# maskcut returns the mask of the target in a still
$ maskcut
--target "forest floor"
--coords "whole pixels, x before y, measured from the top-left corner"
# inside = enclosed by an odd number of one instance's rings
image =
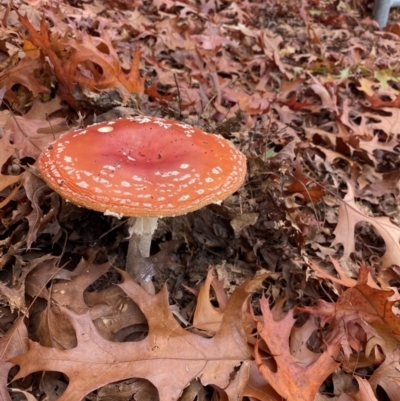
[[[381,31],[371,17],[372,4],[365,1],[193,0],[75,0],[71,1],[20,0],[3,3],[0,14],[0,400],[99,400],[198,400],[303,401],[398,400],[400,392],[400,315],[398,309],[400,278],[400,30],[398,10],[392,10],[388,27]],[[44,184],[35,162],[44,148],[65,132],[95,123],[139,114],[181,121],[225,138],[247,156],[247,177],[244,185],[221,204],[213,204],[186,215],[160,219],[153,238],[150,258],[137,257],[135,269],[151,278],[156,294],[147,293],[125,267],[129,233],[125,221],[68,203]]]

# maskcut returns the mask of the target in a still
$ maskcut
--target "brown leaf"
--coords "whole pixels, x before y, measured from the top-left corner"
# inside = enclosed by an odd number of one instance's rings
[[[32,211],[24,217],[28,220],[29,228],[26,238],[27,248],[30,249],[32,245],[36,240],[38,235],[46,229],[49,223],[49,220],[52,220],[53,214],[51,210],[45,217],[41,206],[44,198],[49,192],[48,188],[41,178],[38,178],[35,167],[31,167],[28,173],[24,174],[22,178],[22,182],[25,190],[26,196],[29,200]],[[54,225],[56,229],[61,229],[56,221]]]
[[[116,286],[113,286],[98,292],[85,292],[84,297],[85,301],[90,308],[90,315],[96,327],[103,337],[112,341],[116,341],[116,336],[121,330],[130,326],[139,325],[146,325],[147,321],[140,309],[132,299],[128,297],[122,289]]]
[[[393,291],[385,291],[375,288],[371,288],[367,283],[367,279],[369,272],[369,268],[362,266],[359,272],[359,277],[357,281],[357,285],[344,292],[336,303],[336,317],[339,318],[345,315],[352,314],[356,312],[359,317],[373,326],[383,326],[387,327],[389,331],[396,335],[400,335],[400,318],[395,315],[392,310],[395,301],[389,301],[388,298],[393,295]]]
[[[4,283],[5,282],[0,282],[0,299],[6,302],[9,306],[12,312],[16,309],[20,312],[26,315],[28,314],[28,310],[25,303],[25,287],[23,281],[16,284],[15,288],[11,288]]]
[[[209,270],[205,282],[198,293],[197,304],[193,319],[193,326],[199,329],[211,332],[215,332],[219,330],[224,314],[226,303],[226,299],[222,299],[222,306],[220,303],[218,308],[212,305],[210,301],[210,288],[213,282],[215,286],[219,286],[223,283],[216,280],[213,275],[213,270]]]
[[[140,76],[139,69],[139,64],[141,52],[137,48],[132,63],[130,72],[127,76],[122,70],[118,56],[106,32],[102,32],[101,39],[97,39],[85,34],[81,34],[81,40],[70,40],[69,44],[74,50],[64,66],[72,78],[79,83],[82,89],[88,88],[92,91],[99,91],[113,88],[117,88],[120,92],[123,99],[124,104],[127,100],[130,93],[138,93],[142,94],[144,91],[144,79]],[[79,73],[84,65],[88,70],[88,74]],[[107,47],[108,51],[106,53],[99,50],[100,46]],[[102,68],[101,75],[94,66],[96,64]]]
[[[270,353],[274,359],[277,366],[276,372],[272,370],[264,364],[257,345],[255,351],[255,359],[261,374],[274,389],[284,398],[288,401],[314,401],[316,395],[320,386],[324,381],[339,365],[335,360],[340,348],[340,344],[338,343],[327,345],[327,349],[322,353],[316,361],[308,365],[294,359],[291,353],[289,341],[292,329],[295,321],[292,309],[281,321],[275,321],[271,312],[268,299],[262,298],[260,304],[264,320],[258,323],[258,330],[260,335],[267,345]]]
[[[25,57],[15,66],[9,70],[2,71],[0,74],[0,81],[2,86],[6,85],[7,91],[4,97],[9,100],[18,102],[18,97],[10,90],[14,85],[18,84],[22,85],[32,92],[32,95],[36,97],[40,93],[50,93],[49,89],[41,84],[34,73],[36,69],[42,68],[42,62],[38,59],[33,60],[28,57]]]
[[[386,355],[386,359],[375,371],[370,378],[369,382],[374,390],[376,391],[378,385],[384,389],[390,400],[397,400],[399,396],[400,388],[400,373],[399,369],[400,357],[400,352],[397,348],[397,350],[391,353]]]
[[[385,291],[375,288],[371,288],[367,283],[369,273],[369,269],[362,265],[359,272],[359,277],[356,285],[346,291],[341,295],[336,303],[329,303],[320,299],[317,306],[299,308],[299,310],[318,316],[321,320],[321,328],[327,323],[332,322],[329,337],[327,341],[340,341],[344,349],[344,352],[348,360],[353,349],[359,351],[365,349],[366,343],[366,335],[368,334],[385,338],[398,338],[400,331],[400,318],[395,315],[392,310],[395,301],[389,301],[388,298],[393,295],[393,291]]]
[[[50,61],[59,85],[60,85],[59,92],[59,96],[64,100],[68,102],[71,106],[76,108],[77,104],[75,100],[72,96],[73,87],[75,83],[70,75],[66,73],[65,69],[62,62],[58,57],[56,53],[52,48],[50,37],[50,35],[45,18],[42,18],[40,25],[40,30],[38,33],[27,17],[18,14],[18,19],[28,32],[30,36],[31,43],[41,50],[44,55],[48,57]]]
[[[193,327],[210,332],[216,332],[219,330],[223,320],[228,301],[228,299],[223,287],[224,280],[217,280],[213,275],[213,270],[209,270],[206,280],[197,295],[198,298],[193,320]],[[242,315],[243,322],[248,339],[252,339],[252,332],[255,327],[253,319],[248,308],[242,309],[241,305],[237,305],[238,309],[242,311],[243,317]],[[262,283],[268,276],[268,274],[262,274],[254,279],[246,282],[243,284],[246,292],[250,293],[256,289],[262,288]],[[216,307],[211,303],[210,296],[210,286],[214,290],[218,307]]]
[[[229,385],[224,389],[221,388],[215,385],[211,385],[215,389],[219,396],[219,401],[242,400],[245,387],[249,377],[249,370],[251,365],[251,361],[244,361],[241,365],[239,369],[231,374],[230,381]]]
[[[308,366],[317,361],[319,354],[314,353],[309,349],[307,344],[310,337],[318,328],[313,318],[309,318],[301,327],[293,327],[290,339],[290,347],[292,356],[294,360],[304,365]]]
[[[240,109],[250,114],[257,114],[265,112],[269,110],[270,106],[271,96],[268,94],[260,94],[258,93],[248,94],[243,91],[236,89],[231,89],[228,87],[224,87],[223,92],[224,98],[227,98],[231,101],[237,103]]]
[[[320,266],[310,259],[309,266],[316,272],[318,276],[332,281],[345,287],[352,287],[358,284],[356,280],[349,277],[343,269],[338,260],[337,260],[330,256],[330,261],[332,262],[333,266],[340,278],[338,278],[328,273]],[[373,278],[370,271],[368,277],[368,284],[371,288],[380,289],[380,288],[376,283]]]
[[[3,336],[0,340],[0,400],[5,401],[11,401],[11,398],[8,393],[7,388],[9,370],[15,365],[8,359],[26,353],[28,350],[28,334],[27,329],[24,323],[24,317],[21,317],[15,320],[12,326]]]
[[[304,174],[302,164],[299,158],[296,158],[293,164],[295,168],[294,172],[292,174],[293,178],[290,182],[285,185],[285,190],[284,194],[288,195],[289,194],[301,195],[305,200],[314,202],[318,202],[324,194],[324,186],[325,185],[313,182],[308,176]]]
[[[313,90],[320,98],[322,103],[322,107],[332,111],[338,116],[339,112],[337,106],[337,99],[336,95],[327,89],[326,85],[322,84],[319,80],[310,74],[311,75],[309,75],[313,83],[310,86]]]
[[[392,193],[397,196],[399,190],[398,186],[400,181],[400,171],[397,170],[381,174],[374,174],[369,184],[364,187],[362,191],[362,195],[366,195],[370,194],[376,197],[380,197],[388,193]]]
[[[97,393],[97,397],[96,401],[125,401],[130,400],[141,401],[145,401],[158,399],[157,391],[153,385],[149,382],[145,380],[141,379],[129,379],[131,380],[126,380],[120,383],[113,383],[105,386],[100,389]],[[204,390],[204,388],[199,384],[200,387]]]
[[[49,347],[60,349],[70,349],[76,346],[77,342],[75,332],[69,320],[56,304],[56,306],[49,304],[41,313],[38,320],[38,326],[34,336],[40,343],[42,346]]]
[[[249,379],[244,390],[244,396],[251,397],[258,400],[263,401],[283,401],[283,399],[265,379],[261,375],[258,370],[256,363],[253,361],[251,364],[249,375]]]
[[[46,286],[52,279],[70,279],[73,273],[58,266],[59,258],[46,254],[45,256],[36,259],[28,263],[26,267],[29,271],[25,281],[26,290],[27,294],[33,298],[38,296],[47,299],[49,298],[49,292]]]
[[[73,40],[63,41],[56,36],[51,37],[45,18],[41,20],[39,32],[35,29],[26,17],[18,14],[19,20],[29,33],[31,42],[37,47],[49,58],[55,75],[60,86],[58,95],[76,109],[78,105],[73,95],[77,82],[80,86],[81,91],[89,90],[95,92],[116,88],[122,97],[122,103],[126,103],[131,93],[144,93],[144,79],[140,76],[139,69],[140,51],[136,50],[129,75],[123,72],[120,61],[111,40],[106,31],[102,31],[99,39],[85,33],[79,32]],[[101,52],[100,48],[108,48]]]
[[[29,286],[42,284],[43,280],[48,280],[53,278],[49,274],[57,275],[59,279],[51,288],[51,299],[57,303],[55,306],[50,303],[44,311],[40,314],[39,323],[36,335],[40,342],[45,346],[63,349],[70,349],[76,345],[76,339],[74,331],[69,319],[60,310],[59,305],[63,306],[67,306],[78,314],[84,313],[90,310],[90,316],[94,315],[92,319],[107,318],[105,316],[113,313],[112,309],[104,303],[101,309],[101,314],[99,315],[99,306],[92,305],[92,309],[86,302],[84,292],[88,286],[92,284],[95,280],[107,272],[110,267],[110,263],[99,265],[93,263],[96,253],[95,251],[91,251],[87,260],[82,259],[73,272],[57,271],[57,267],[50,265],[45,265],[38,272],[33,271],[33,277],[28,280]],[[105,329],[103,334],[107,337],[108,333],[106,327],[100,326],[100,329]],[[46,288],[42,296],[48,293]]]
[[[45,119],[41,120],[36,120],[30,119],[26,116],[14,116],[8,120],[4,127],[4,135],[2,139],[5,143],[13,144],[14,151],[18,154],[19,158],[31,157],[36,159],[44,148],[63,132],[67,131],[67,127],[63,124],[65,123],[65,118],[57,118],[50,120]]]
[[[338,223],[334,231],[335,239],[331,245],[342,244],[344,249],[343,260],[348,262],[351,253],[355,251],[355,226],[360,222],[366,222],[374,226],[385,242],[386,247],[386,251],[381,260],[384,268],[399,264],[400,256],[400,228],[392,223],[388,217],[371,217],[362,212],[357,205],[355,201],[355,194],[353,185],[347,181],[348,192],[340,204],[339,208]]]
[[[0,140],[0,191],[17,182],[18,182],[21,176],[19,175],[11,175],[3,174],[3,167],[10,157],[15,154],[14,146],[9,143],[10,142],[3,137]]]
[[[84,299],[84,292],[86,288],[110,269],[111,262],[108,262],[101,265],[93,264],[94,259],[96,255],[96,252],[92,251],[89,256],[88,260],[82,259],[74,271],[75,277],[71,280],[60,280],[52,286],[52,291],[51,296],[53,300],[57,302],[58,305],[67,306],[76,313],[80,314],[86,312],[89,308]]]
[[[358,383],[359,387],[359,391],[355,394],[350,394],[349,397],[354,401],[378,401],[372,389],[370,383],[366,380],[356,375],[354,376]],[[393,400],[395,399],[394,397]]]
[[[21,366],[16,378],[23,377],[34,371],[59,371],[65,373],[70,380],[67,390],[58,401],[78,401],[90,392],[110,382],[134,377],[145,378],[151,381],[158,389],[161,401],[175,400],[182,392],[184,387],[195,378],[200,378],[203,385],[212,384],[224,389],[228,386],[230,374],[236,365],[251,358],[237,307],[245,302],[249,295],[243,286],[234,292],[228,303],[220,329],[213,338],[204,338],[186,331],[177,323],[169,309],[167,290],[165,286],[157,295],[150,295],[134,282],[125,272],[121,271],[124,281],[120,286],[139,306],[147,318],[149,326],[149,335],[143,340],[132,343],[113,343],[102,338],[97,332],[88,314],[78,315],[65,308],[61,308],[75,328],[78,343],[77,347],[69,350],[61,350],[43,347],[30,340],[28,353],[11,360]]]

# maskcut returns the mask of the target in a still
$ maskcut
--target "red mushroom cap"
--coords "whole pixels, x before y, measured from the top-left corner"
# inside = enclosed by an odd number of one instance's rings
[[[246,172],[246,158],[225,139],[180,122],[158,118],[140,116],[95,124],[82,129],[64,134],[43,151],[38,160],[39,169],[44,179],[50,187],[70,202],[98,211],[120,216],[151,216],[158,217],[180,215],[223,200],[242,185]]]

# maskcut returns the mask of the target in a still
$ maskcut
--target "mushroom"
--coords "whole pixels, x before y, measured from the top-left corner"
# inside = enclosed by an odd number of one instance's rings
[[[129,223],[130,238],[126,264],[127,268],[133,264],[137,250],[137,241],[142,257],[149,257],[152,234],[156,229],[158,217],[182,215],[212,203],[218,203],[237,190],[243,183],[246,172],[246,157],[225,139],[181,122],[146,116],[137,116],[99,123],[62,135],[42,152],[38,160],[38,168],[43,178],[50,187],[71,203],[117,217],[130,216]]]

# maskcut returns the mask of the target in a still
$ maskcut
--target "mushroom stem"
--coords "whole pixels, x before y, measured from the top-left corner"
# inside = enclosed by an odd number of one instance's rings
[[[129,240],[127,256],[126,263],[126,267],[132,269],[134,268],[135,259],[137,258],[137,250],[138,248],[142,257],[149,257],[152,237],[154,232],[157,227],[158,217],[131,217],[128,221],[130,238]]]

